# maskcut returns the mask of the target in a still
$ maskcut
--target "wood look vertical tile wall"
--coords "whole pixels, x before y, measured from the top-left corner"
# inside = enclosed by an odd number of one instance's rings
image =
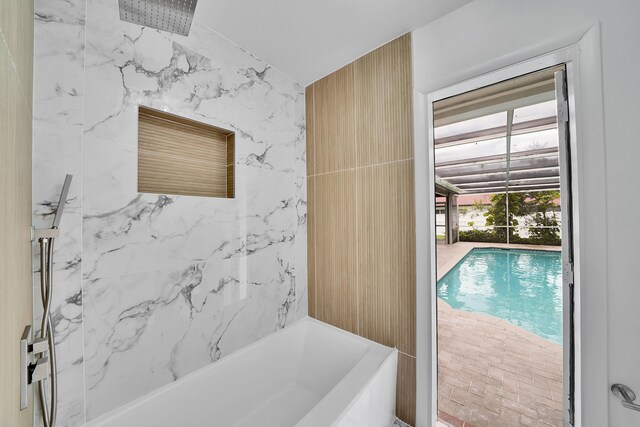
[[[24,98],[28,100],[27,107],[30,114],[32,110],[33,51],[34,37],[33,26],[34,28],[34,5],[33,1],[14,0],[1,0],[0,5],[0,29],[5,43],[0,43],[0,47],[4,44],[11,58],[11,63],[15,68],[20,85]]]
[[[315,236],[316,232],[315,221],[315,177],[309,176],[307,179],[307,217],[308,249],[307,254],[308,276],[307,288],[308,296],[308,312],[310,317],[317,317],[316,312],[316,276],[315,261],[316,257],[315,244]]]
[[[386,345],[397,347],[400,351],[411,355],[415,355],[415,257],[413,185],[413,160],[400,161],[358,169],[358,279],[360,314],[360,332],[363,336]]]
[[[416,358],[399,352],[398,365],[398,378],[396,390],[397,400],[396,410],[398,418],[412,425],[415,425],[416,401],[415,397],[416,383]]]
[[[314,85],[312,84],[305,89],[305,104],[306,108],[305,112],[306,134],[306,158],[307,176],[311,176],[315,174],[315,164],[314,125]]]
[[[356,245],[356,193],[355,172],[350,170],[315,176],[315,249],[316,263],[315,267],[316,277],[316,318],[351,332],[358,333],[357,304]]]
[[[353,168],[356,164],[356,153],[354,139],[355,132],[354,119],[355,115],[354,106],[353,65],[350,64],[313,84],[313,109],[314,113],[313,124],[315,135],[314,141],[315,155],[315,173],[320,174]]]
[[[415,241],[411,80],[411,39],[408,33],[306,88],[307,128],[309,307],[309,314],[319,319],[389,346],[397,347],[400,352],[398,374],[397,412],[400,418],[411,424],[415,423]]]
[[[235,135],[236,134],[232,133],[227,136],[226,143],[227,148],[226,179],[226,197],[231,198],[235,198]]]
[[[365,166],[413,158],[413,138],[411,94],[412,89],[411,76],[411,41],[409,33],[359,59],[354,64],[355,103],[357,144],[357,166]]]
[[[33,403],[25,410],[20,411],[20,361],[18,345],[24,326],[33,323],[31,251],[30,232],[32,204],[32,90],[33,26],[33,1],[0,0],[0,201],[0,289],[0,426],[24,427],[33,425]]]

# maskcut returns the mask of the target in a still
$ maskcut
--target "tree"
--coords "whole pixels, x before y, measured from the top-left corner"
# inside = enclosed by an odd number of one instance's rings
[[[471,208],[474,213],[474,217],[476,214],[476,213],[480,213],[484,211],[485,207],[482,201],[483,200],[475,200]]]
[[[499,241],[507,242],[507,232],[509,235],[509,241],[513,241],[515,236],[519,237],[516,227],[520,224],[516,218],[524,215],[526,211],[526,203],[527,193],[509,193],[508,199],[509,201],[509,213],[507,219],[507,208],[506,204],[507,196],[503,193],[499,193],[491,196],[491,204],[484,216],[486,217],[486,225],[490,226],[494,226],[494,233]],[[509,228],[505,228],[508,224]]]
[[[525,207],[525,211],[530,214],[533,221],[533,225],[546,228],[530,228],[531,239],[538,242],[536,243],[557,245],[561,244],[560,229],[559,222],[555,210],[556,205],[555,200],[560,199],[560,191],[540,191],[527,193],[527,199]]]

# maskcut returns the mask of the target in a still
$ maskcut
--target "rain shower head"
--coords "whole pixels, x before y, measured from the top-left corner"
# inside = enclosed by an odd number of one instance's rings
[[[198,0],[119,0],[120,19],[124,21],[133,23],[185,36],[189,34],[190,29],[196,5]]]

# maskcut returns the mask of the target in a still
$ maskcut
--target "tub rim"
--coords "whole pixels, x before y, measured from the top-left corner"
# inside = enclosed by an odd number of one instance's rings
[[[104,423],[115,419],[119,416],[134,409],[159,395],[167,392],[178,385],[189,381],[207,371],[224,365],[226,361],[232,360],[270,340],[308,324],[328,329],[334,332],[355,340],[366,345],[367,349],[360,360],[303,416],[294,426],[314,426],[312,420],[307,418],[315,412],[320,412],[318,408],[326,405],[327,398],[345,383],[348,378],[353,377],[354,370],[360,366],[359,370],[363,370],[362,362],[376,356],[381,358],[375,369],[370,365],[366,371],[372,373],[347,403],[336,415],[335,420],[339,419],[352,405],[373,379],[373,374],[377,372],[388,358],[392,356],[397,349],[389,347],[311,317],[307,316],[297,320],[289,325],[255,341],[241,348],[218,360],[193,371],[178,379],[153,390],[123,405],[117,407],[83,424],[84,427],[99,427]],[[332,408],[322,408],[328,411]]]

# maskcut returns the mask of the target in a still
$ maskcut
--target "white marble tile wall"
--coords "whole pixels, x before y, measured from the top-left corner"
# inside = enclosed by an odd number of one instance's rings
[[[49,226],[65,172],[75,174],[55,256],[56,293],[53,312],[58,338],[60,397],[59,426],[77,426],[222,357],[307,315],[306,294],[306,213],[304,89],[282,73],[195,21],[187,38],[119,21],[116,0],[36,0],[34,99],[34,224]],[[137,105],[145,105],[236,131],[236,198],[231,200],[137,193]],[[37,317],[39,300],[36,296],[33,307]]]
[[[63,2],[48,0],[35,0],[34,48],[34,85],[33,172],[33,191],[34,225],[40,227],[50,227],[60,190],[66,173],[74,174],[74,181],[69,194],[69,199],[60,228],[63,235],[56,242],[54,279],[56,288],[53,297],[52,315],[56,333],[59,377],[58,387],[59,397],[59,427],[80,425],[85,421],[84,406],[83,338],[82,325],[82,213],[81,209],[84,84],[84,44],[86,7],[85,0],[68,0]],[[40,291],[37,286],[34,290],[34,325],[39,325],[41,309]],[[34,256],[39,254],[34,245]]]

